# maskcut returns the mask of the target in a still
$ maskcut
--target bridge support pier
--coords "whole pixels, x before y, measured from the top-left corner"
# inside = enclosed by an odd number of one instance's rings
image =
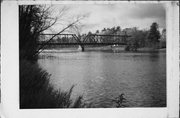
[[[84,52],[84,47],[85,46],[81,45],[82,52]]]
[[[79,46],[78,50],[84,52],[84,45],[79,45]]]

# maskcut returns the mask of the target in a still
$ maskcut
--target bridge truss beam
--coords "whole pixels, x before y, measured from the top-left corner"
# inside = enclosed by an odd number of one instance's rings
[[[58,37],[60,41],[64,39],[62,38],[65,38],[66,42],[50,42],[47,44],[45,45],[126,45],[127,41],[126,39],[132,36],[126,35],[106,35],[96,34],[92,34],[88,35],[81,40],[80,38],[75,35],[77,34],[58,34],[57,37]],[[53,36],[57,34],[42,34],[40,35],[47,36]],[[38,43],[39,45],[43,45],[47,42],[43,41]],[[69,42],[74,39],[77,42]],[[112,40],[113,39],[115,40]]]

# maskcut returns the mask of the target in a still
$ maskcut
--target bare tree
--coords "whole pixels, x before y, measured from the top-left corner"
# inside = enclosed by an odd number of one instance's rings
[[[65,19],[64,15],[66,14],[67,9],[68,8],[64,7],[57,12],[56,13],[58,14],[55,14],[54,9],[56,9],[51,6],[39,5],[24,5],[19,7],[19,41],[20,55],[20,59],[35,60],[37,59],[37,55],[44,49],[45,45],[46,45],[58,35],[60,34],[71,27],[75,26],[78,23],[84,18],[84,16],[80,17],[77,17],[77,18],[67,22],[70,22],[63,28],[58,32],[53,34],[52,37],[47,40],[46,41],[43,45],[39,46],[38,47],[38,42],[40,39],[40,35],[49,30],[53,31],[52,30],[53,27],[58,25],[62,25],[64,21]]]
[[[68,31],[74,34],[76,34],[77,38],[78,43],[79,42],[82,42],[84,37],[83,37],[82,33],[83,29],[87,26],[83,23],[81,22],[76,23],[78,24],[71,26],[73,27],[70,27]],[[83,14],[82,16],[82,14],[74,17],[76,17],[76,19],[83,18],[84,19],[90,16],[89,15],[87,12],[87,14]]]

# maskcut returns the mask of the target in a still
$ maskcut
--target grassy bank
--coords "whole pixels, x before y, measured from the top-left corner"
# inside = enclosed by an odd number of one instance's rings
[[[73,85],[69,90],[65,92],[60,90],[55,90],[49,82],[50,76],[47,72],[41,69],[37,64],[33,64],[25,60],[21,60],[20,63],[20,108],[79,108],[84,107],[84,105],[82,101],[82,96],[79,96],[74,102],[71,98],[71,94],[73,90]]]

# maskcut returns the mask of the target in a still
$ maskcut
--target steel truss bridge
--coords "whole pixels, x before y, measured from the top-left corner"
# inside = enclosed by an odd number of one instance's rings
[[[47,43],[47,41],[42,41],[37,44],[42,45],[78,45],[82,46],[89,45],[126,45],[127,43],[127,38],[131,37],[131,36],[124,34],[126,35],[108,35],[94,34],[90,34],[86,36],[80,38],[75,34],[57,34],[59,35],[53,34],[41,34],[42,37],[47,37],[47,36],[51,37],[55,35],[57,35],[52,39],[54,40],[52,40]],[[56,41],[55,39],[56,36]]]

